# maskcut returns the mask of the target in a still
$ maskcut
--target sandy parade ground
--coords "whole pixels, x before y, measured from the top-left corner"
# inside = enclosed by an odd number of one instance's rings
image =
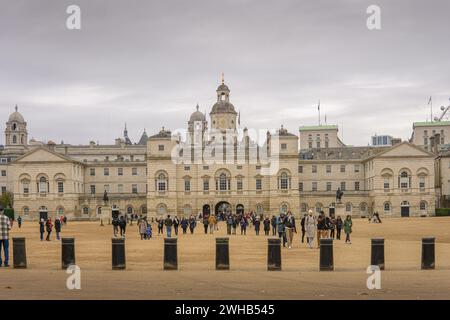
[[[150,240],[140,240],[135,222],[127,228],[126,248],[127,270],[111,270],[111,245],[112,225],[99,226],[99,222],[69,222],[62,230],[62,237],[75,237],[76,263],[81,268],[81,290],[69,290],[65,287],[68,275],[61,267],[61,243],[52,235],[52,242],[40,241],[37,222],[25,222],[20,230],[15,224],[10,236],[26,236],[28,269],[13,269],[12,264],[12,240],[10,246],[10,268],[0,268],[0,299],[254,299],[450,299],[450,218],[428,218],[406,218],[384,219],[382,224],[369,224],[367,220],[355,219],[351,245],[346,245],[343,240],[334,242],[334,271],[319,272],[319,249],[308,249],[306,244],[300,244],[300,233],[295,235],[293,249],[282,249],[282,271],[267,271],[267,238],[262,230],[258,237],[250,226],[247,231],[247,236],[235,235],[230,236],[230,271],[215,271],[215,237],[224,236],[226,232],[225,223],[219,223],[219,231],[212,235],[204,235],[201,223],[197,227],[194,235],[180,235],[178,239],[178,271],[163,271],[163,236],[156,235]],[[366,270],[370,263],[370,238],[385,237],[386,270],[381,272],[381,290],[368,290],[366,284],[368,276]],[[436,270],[420,270],[421,252],[421,239],[428,236],[436,236]],[[157,229],[153,224],[154,235]]]

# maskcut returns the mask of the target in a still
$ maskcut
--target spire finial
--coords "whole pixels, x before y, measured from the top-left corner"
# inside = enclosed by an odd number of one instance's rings
[[[196,108],[197,112],[199,109],[199,104],[197,103]]]
[[[16,103],[15,108],[16,113],[18,111],[18,107]]]
[[[221,77],[222,84],[224,84],[224,72],[222,72]]]

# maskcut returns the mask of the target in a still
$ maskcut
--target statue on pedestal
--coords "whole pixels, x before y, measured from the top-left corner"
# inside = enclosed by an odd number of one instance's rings
[[[341,200],[344,193],[342,193],[344,192],[339,189],[341,188],[338,188],[336,192],[336,201],[337,203],[341,203]]]

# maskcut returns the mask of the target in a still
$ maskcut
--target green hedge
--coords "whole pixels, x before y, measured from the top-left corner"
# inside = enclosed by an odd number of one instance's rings
[[[450,216],[450,208],[438,208],[440,209],[436,209],[436,216]]]

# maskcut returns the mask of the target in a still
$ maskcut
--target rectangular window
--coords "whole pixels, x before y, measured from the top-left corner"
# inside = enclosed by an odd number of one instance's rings
[[[317,141],[316,144],[317,148],[320,148],[321,146],[320,141]]]
[[[329,141],[325,141],[325,148],[329,148]]]
[[[312,190],[313,192],[317,191],[317,182],[312,182]]]
[[[261,165],[257,165],[256,168],[256,170],[260,170],[261,169]]]
[[[185,171],[189,171],[190,170],[190,166],[185,166],[184,169]]]
[[[90,185],[90,192],[91,194],[95,194],[96,193],[96,189],[95,185]]]
[[[123,168],[118,168],[118,176],[123,176]]]
[[[137,168],[132,168],[132,175],[135,176],[139,173],[138,172]]]
[[[311,140],[308,144],[309,149],[312,149],[312,145],[313,147]]]
[[[123,193],[123,184],[118,184],[118,193]]]
[[[23,186],[23,193],[25,194],[29,194],[29,185],[28,183],[24,183]]]
[[[5,177],[7,175],[6,170],[2,170],[1,172],[1,176]]]
[[[356,181],[355,184],[355,190],[358,191],[360,190],[360,182]]]
[[[203,180],[203,190],[205,191],[209,191],[209,180]]]
[[[237,182],[237,190],[242,190],[243,188],[243,183],[242,179],[238,179]]]
[[[345,165],[341,165],[340,167],[340,171],[341,173],[345,173],[346,167]]]
[[[357,164],[355,164],[354,167],[354,171],[355,173],[359,173],[360,171],[360,166]]]
[[[90,176],[95,176],[95,168],[90,168]]]
[[[209,166],[203,166],[203,170],[209,170]]]
[[[58,181],[57,184],[58,193],[64,193],[64,185],[62,181]]]
[[[312,173],[317,173],[317,165],[312,165]]]
[[[6,186],[2,186],[1,189],[1,193],[4,194],[5,194],[7,190],[6,191]]]
[[[282,143],[281,146],[281,150],[286,150],[287,148],[287,144],[286,143]]]
[[[384,189],[385,191],[389,191],[390,187],[389,178],[385,178],[384,181],[384,185],[383,183]]]
[[[158,148],[159,151],[164,151],[164,145],[159,145]]]
[[[260,179],[256,179],[256,190],[262,190],[262,180]]]
[[[331,182],[327,182],[326,185],[326,191],[331,191],[332,189],[332,183]]]
[[[326,173],[331,173],[331,165],[326,165]]]
[[[109,176],[109,168],[104,168],[104,176]]]
[[[184,190],[187,192],[191,191],[190,190],[190,179],[185,179],[184,182]]]
[[[341,191],[345,191],[346,187],[346,183],[345,182],[341,182],[340,187]]]
[[[425,177],[421,176],[419,178],[419,185],[420,191],[425,191]]]
[[[137,194],[138,192],[138,188],[137,184],[132,184],[132,192],[133,194]]]
[[[303,182],[299,182],[299,191],[301,191],[302,193],[303,189]]]
[[[303,166],[298,166],[298,173],[303,173]],[[449,169],[450,167],[450,161],[449,163]]]
[[[242,165],[237,165],[237,170],[241,170],[242,169]]]

